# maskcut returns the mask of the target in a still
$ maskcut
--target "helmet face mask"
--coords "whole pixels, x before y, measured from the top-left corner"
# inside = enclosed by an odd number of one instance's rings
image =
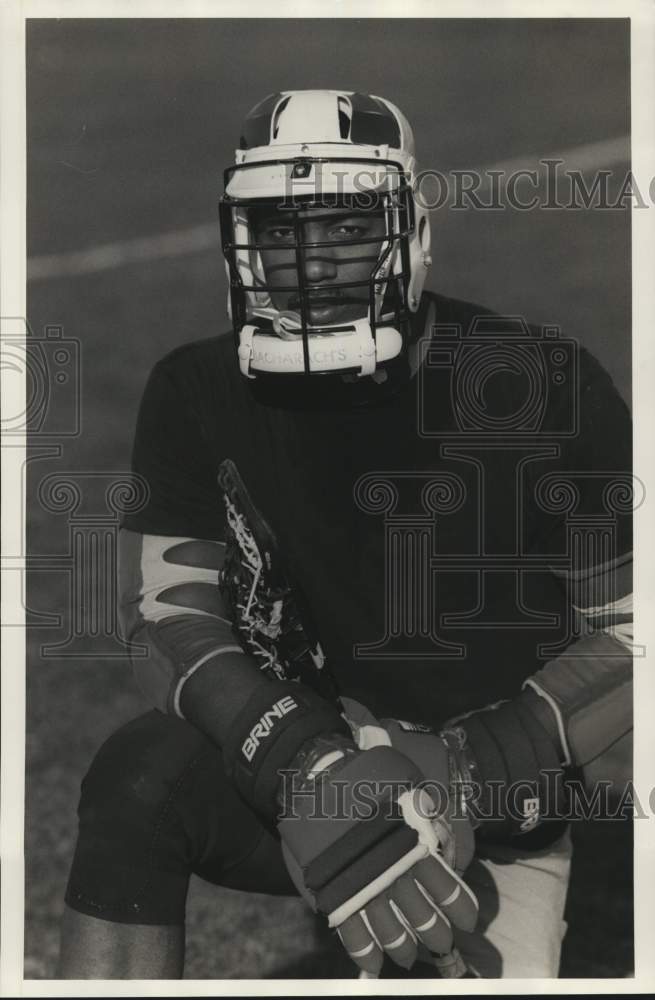
[[[411,339],[411,314],[417,310],[429,260],[430,229],[424,212],[417,212],[412,189],[414,162],[412,133],[400,112],[385,101],[337,92],[305,91],[271,97],[250,112],[245,133],[267,143],[237,151],[237,164],[225,170],[225,192],[220,204],[222,240],[229,283],[229,305],[242,374],[252,378],[259,374],[341,374],[372,375],[404,351]],[[343,140],[345,109],[355,109],[364,101],[375,110],[354,129],[355,115],[353,111],[351,134],[390,138],[400,144],[398,149]],[[309,142],[278,141],[297,139],[309,133]],[[341,132],[333,135],[335,118]]]
[[[380,315],[379,301],[383,295],[390,252],[387,213],[382,209],[359,209],[356,204],[338,207],[300,206],[296,211],[280,211],[275,205],[249,211],[250,228],[255,238],[265,277],[266,287],[274,309],[296,319],[300,326],[305,325],[312,333],[325,332],[368,315],[373,298],[372,311],[376,321]]]

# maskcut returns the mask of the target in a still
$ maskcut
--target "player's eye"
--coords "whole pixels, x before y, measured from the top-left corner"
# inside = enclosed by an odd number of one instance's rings
[[[342,224],[334,227],[330,230],[330,235],[333,237],[345,239],[354,239],[361,235],[365,235],[366,231],[363,227],[356,225],[346,224]]]
[[[263,235],[265,241],[269,239],[274,242],[292,242],[294,239],[294,228],[290,226],[280,226],[278,227],[272,227],[266,230]]]
[[[362,240],[372,237],[382,236],[385,230],[384,221],[375,217],[351,217],[340,220],[335,219],[329,231],[331,239],[336,240],[351,241]]]

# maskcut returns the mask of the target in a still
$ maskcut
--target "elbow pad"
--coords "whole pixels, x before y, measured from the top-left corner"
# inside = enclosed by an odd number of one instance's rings
[[[149,535],[122,529],[119,536],[119,570],[120,612],[124,633],[130,641],[145,647],[145,655],[138,655],[135,649],[131,658],[137,683],[152,705],[162,711],[183,716],[180,706],[180,696],[184,683],[199,667],[221,654],[245,655],[232,630],[232,624],[222,604],[218,584],[219,572],[223,559],[224,545],[209,540]]]
[[[575,643],[568,650],[525,681],[522,697],[557,738],[561,748],[561,761],[564,766],[576,768],[581,774],[588,789],[598,780],[623,785],[632,777],[632,731],[633,725],[632,656],[622,643],[604,632],[598,632]]]
[[[142,658],[133,657],[132,662],[136,680],[141,690],[151,704],[163,712],[184,718],[180,705],[181,691],[188,678],[199,668],[214,658],[226,654],[246,656],[242,649],[235,641],[230,628],[219,620],[193,615],[181,615],[156,622],[145,622],[133,637],[136,642],[144,644],[147,650],[146,656]]]

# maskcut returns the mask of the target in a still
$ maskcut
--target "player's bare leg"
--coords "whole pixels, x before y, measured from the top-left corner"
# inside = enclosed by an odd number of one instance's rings
[[[124,924],[103,920],[83,914],[66,907],[62,924],[60,957],[57,978],[64,979],[167,979],[181,978],[184,964],[184,928],[180,926],[167,926]]]

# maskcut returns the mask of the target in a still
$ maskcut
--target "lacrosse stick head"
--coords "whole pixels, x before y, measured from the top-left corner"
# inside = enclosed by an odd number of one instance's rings
[[[244,651],[252,655],[262,671],[272,679],[299,680],[332,699],[336,699],[336,691],[308,608],[286,558],[269,523],[254,503],[234,462],[228,459],[221,463],[217,481],[222,494],[226,517],[224,562],[219,573],[219,588],[224,605],[231,619],[234,631]]]

